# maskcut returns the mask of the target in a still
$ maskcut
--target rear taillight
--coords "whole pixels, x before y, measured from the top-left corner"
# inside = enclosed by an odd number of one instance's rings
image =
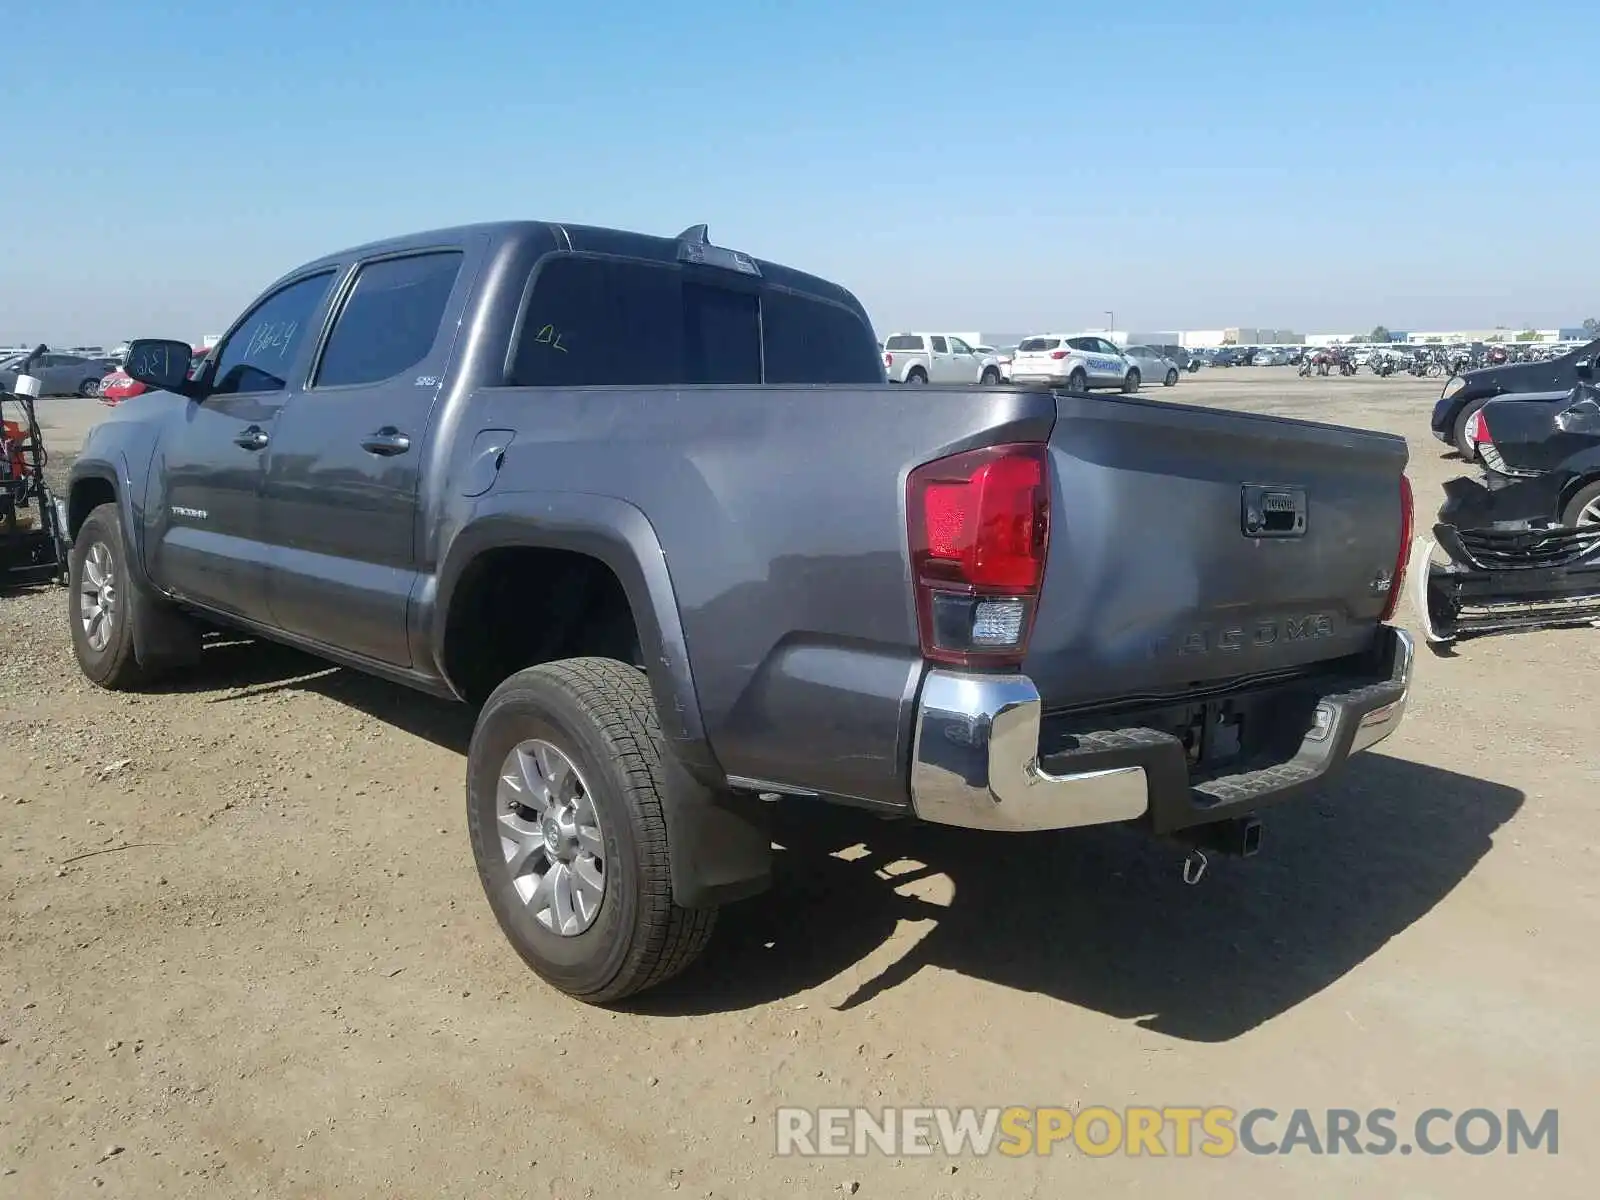
[[[883,358],[885,367],[892,367],[894,361],[892,353],[885,352]]]
[[[1386,623],[1392,619],[1396,611],[1403,591],[1413,531],[1414,511],[1412,488],[1408,477],[1402,473],[1400,484],[1400,542],[1388,596],[1380,620]]]
[[[1025,653],[1042,583],[1049,536],[1047,446],[1029,443],[989,447],[937,460],[912,470],[908,482],[908,529],[922,653],[929,660],[955,665],[1016,665]]]
[[[1484,411],[1480,410],[1470,415],[1464,427],[1464,434],[1467,441],[1475,445],[1486,443],[1492,444],[1492,439]]]
[[[1062,360],[1068,357],[1068,351],[1064,350],[1055,350],[1050,353],[1049,357],[1053,360]]]

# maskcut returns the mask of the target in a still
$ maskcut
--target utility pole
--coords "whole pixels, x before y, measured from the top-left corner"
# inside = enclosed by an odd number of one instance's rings
[[[1108,325],[1107,330],[1109,334],[1115,331],[1115,327],[1114,310],[1106,310],[1106,314],[1108,318]]]

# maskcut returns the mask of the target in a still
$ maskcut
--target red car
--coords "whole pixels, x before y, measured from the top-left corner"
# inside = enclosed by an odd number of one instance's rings
[[[103,378],[99,397],[102,403],[111,406],[116,406],[125,400],[149,390],[147,386],[131,378],[123,370],[119,369]],[[209,351],[204,347],[192,347],[193,352],[188,375],[192,378]]]

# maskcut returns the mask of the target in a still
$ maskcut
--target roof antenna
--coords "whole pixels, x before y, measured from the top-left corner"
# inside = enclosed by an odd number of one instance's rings
[[[687,242],[704,245],[709,245],[708,224],[697,224],[686,229],[678,235],[677,240],[681,242]]]

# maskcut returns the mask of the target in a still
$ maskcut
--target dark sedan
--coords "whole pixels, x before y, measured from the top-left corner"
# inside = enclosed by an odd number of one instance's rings
[[[1452,378],[1446,385],[1433,410],[1431,427],[1435,437],[1454,448],[1470,461],[1477,455],[1467,429],[1469,418],[1492,398],[1510,393],[1546,393],[1567,392],[1580,381],[1580,367],[1591,367],[1600,351],[1600,338],[1563,355],[1545,361],[1516,363],[1480,368]]]

